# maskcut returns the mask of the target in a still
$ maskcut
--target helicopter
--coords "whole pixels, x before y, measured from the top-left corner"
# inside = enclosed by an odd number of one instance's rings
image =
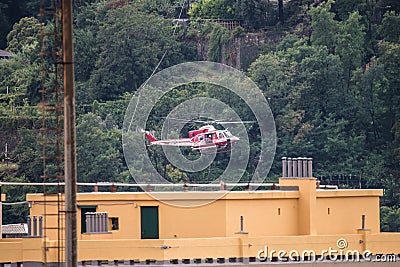
[[[151,145],[172,146],[183,146],[190,147],[194,150],[200,151],[200,153],[208,152],[216,149],[216,152],[229,152],[231,149],[233,144],[239,142],[240,138],[234,135],[227,129],[219,130],[214,127],[213,124],[228,124],[251,123],[255,121],[228,122],[216,121],[200,121],[192,120],[189,122],[201,123],[205,125],[196,130],[192,130],[188,132],[188,137],[186,138],[171,139],[159,140],[152,134],[148,131],[144,131],[147,138]]]

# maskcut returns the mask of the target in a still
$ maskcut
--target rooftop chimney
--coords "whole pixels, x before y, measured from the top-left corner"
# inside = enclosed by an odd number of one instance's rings
[[[312,178],[312,158],[307,158],[303,157],[293,158],[282,157],[282,177],[285,178]]]

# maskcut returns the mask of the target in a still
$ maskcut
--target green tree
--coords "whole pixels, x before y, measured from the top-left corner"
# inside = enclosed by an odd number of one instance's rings
[[[380,208],[381,226],[381,231],[384,232],[400,232],[400,208],[395,207],[391,207],[383,206]]]
[[[18,170],[16,174],[17,176],[24,177],[29,181],[36,182],[42,182],[41,176],[43,173],[42,158],[42,151],[41,146],[38,141],[39,137],[38,132],[34,130],[26,129],[23,128],[19,130],[20,141],[13,152],[17,157]]]
[[[353,80],[354,86],[352,87],[357,103],[358,110],[355,114],[353,125],[354,130],[358,132],[364,132],[366,139],[366,143],[365,145],[367,150],[374,150],[380,148],[385,141],[382,137],[383,120],[382,116],[385,104],[384,100],[381,97],[381,93],[386,90],[387,83],[384,78],[384,73],[383,65],[379,65],[376,58],[371,60],[366,71],[361,68],[354,72]]]
[[[17,99],[22,105],[22,99],[27,98],[33,104],[38,103],[40,96],[39,90],[41,86],[41,75],[39,74],[41,69],[39,57],[40,47],[39,39],[40,25],[39,21],[34,18],[23,18],[13,26],[12,31],[7,35],[8,45],[7,49],[15,55],[11,58],[0,62],[0,67],[2,70],[0,74],[3,78],[0,82],[0,92],[5,91],[8,86],[11,92],[20,94],[21,98]]]
[[[399,14],[395,14],[395,12],[387,12],[385,14],[381,24],[379,27],[379,32],[385,41],[391,42],[395,42],[399,43],[400,41],[400,16]]]
[[[304,43],[299,43],[298,46],[288,50],[285,56],[288,57],[287,62],[297,62],[296,70],[297,72],[294,77],[298,89],[301,94],[297,103],[298,107],[303,110],[307,110],[306,117],[307,120],[316,118],[320,113],[322,117],[326,117],[331,113],[337,114],[343,116],[346,114],[346,94],[343,88],[343,80],[341,64],[339,57],[330,53],[325,46],[309,46]]]
[[[235,4],[233,1],[225,0],[200,0],[200,1],[192,3],[191,7],[188,13],[192,18],[203,19],[235,19],[238,17],[235,13]]]
[[[287,66],[287,62],[276,54],[275,53],[263,54],[254,62],[252,64],[249,69],[249,74],[253,81],[257,83],[263,91],[268,100],[276,120],[279,120],[279,118],[287,113],[287,109],[291,99],[296,96],[291,95],[290,84],[290,67]]]
[[[258,30],[267,25],[275,25],[279,20],[282,24],[284,22],[283,13],[283,1],[279,0],[278,3],[272,2],[265,0],[238,0],[234,1],[222,0],[199,0],[199,1],[192,3],[189,13],[190,17],[196,19],[220,19],[225,20],[230,19],[242,21],[244,27],[251,30]]]
[[[27,203],[23,203],[16,205],[6,205],[5,206],[3,202],[3,219],[2,224],[11,224],[22,223],[26,222],[26,219],[29,214],[29,207]],[[34,193],[38,192],[37,188],[30,186],[20,186],[2,186],[2,193],[7,194],[7,202],[22,202],[26,200],[25,198],[27,193]],[[22,183],[31,182],[30,180],[23,176],[21,177],[6,177],[1,180],[7,182],[18,182]]]
[[[288,36],[278,47],[278,52],[260,56],[251,66],[249,70],[251,76],[258,84],[268,97],[274,114],[279,139],[277,150],[277,157],[292,155],[308,155],[317,159],[316,164],[321,174],[328,172],[343,171],[350,173],[361,167],[357,159],[363,154],[363,145],[365,141],[365,135],[361,132],[352,131],[353,116],[356,107],[353,95],[347,93],[344,84],[343,71],[340,57],[329,52],[326,46],[318,45],[309,45],[305,39],[299,39]],[[272,167],[276,172],[280,172],[279,168]],[[327,162],[336,162],[334,166]]]
[[[398,122],[400,118],[400,78],[398,66],[398,63],[400,59],[400,44],[396,43],[384,42],[379,43],[380,55],[378,63],[383,65],[383,80],[386,81],[386,85],[380,93],[380,97],[384,103],[385,107],[384,107],[382,116],[381,118],[385,136],[382,136],[386,139],[384,140],[393,141],[394,134],[397,135],[395,126]]]
[[[340,173],[344,172],[351,173],[361,166],[358,165],[358,159],[363,153],[362,147],[365,137],[362,133],[356,132],[352,130],[353,115],[356,109],[355,100],[352,95],[347,93],[341,60],[337,55],[330,54],[325,46],[311,46],[309,48],[312,53],[303,58],[299,64],[299,72],[296,76],[296,82],[300,95],[296,104],[297,110],[304,110],[303,122],[300,127],[295,139],[300,146],[305,145],[303,151],[309,150],[316,159],[316,166],[321,172]],[[335,166],[330,165],[329,162],[336,162]]]
[[[13,25],[13,29],[8,33],[7,37],[8,45],[7,50],[12,53],[21,53],[29,47],[33,47],[30,49],[35,49],[37,54],[38,54],[40,48],[39,44],[40,40],[40,22],[36,19],[32,17],[24,17],[17,23]]]
[[[92,98],[100,100],[112,100],[126,92],[131,92],[137,89],[150,75],[167,49],[168,52],[163,61],[161,67],[168,66],[180,62],[183,58],[179,51],[179,47],[174,36],[172,34],[172,25],[154,15],[138,12],[132,5],[127,5],[120,8],[108,10],[104,19],[99,24],[99,31],[96,37],[96,42],[100,44],[94,70],[91,74],[88,84]]]
[[[6,45],[6,40],[7,34],[11,29],[14,23],[15,23],[19,20],[24,17],[33,16],[37,14],[39,9],[39,2],[34,0],[21,0],[17,1],[9,0],[0,0],[0,25],[2,25],[0,28],[0,48],[3,49]]]
[[[390,201],[391,205],[400,204],[398,200],[399,199],[400,191],[397,185],[400,183],[400,173],[399,160],[400,156],[399,152],[400,120],[400,78],[398,66],[398,63],[400,59],[400,44],[396,43],[382,42],[380,44],[380,51],[379,64],[383,64],[383,75],[382,79],[386,82],[386,85],[380,93],[379,97],[383,102],[384,104],[381,108],[380,124],[382,125],[382,132],[381,137],[384,141],[384,145],[382,147],[386,156],[386,165],[388,170],[386,176],[387,189],[391,189],[388,198]]]
[[[334,19],[335,13],[331,12],[331,7],[334,0],[329,0],[315,7],[311,8],[310,12],[311,18],[311,25],[312,29],[311,38],[312,44],[317,45],[324,45],[329,48],[330,53],[334,51],[336,40],[336,36],[338,32],[338,23]]]
[[[347,175],[357,173],[362,166],[359,161],[360,157],[364,155],[363,145],[365,141],[365,135],[356,132],[348,131],[351,125],[347,120],[334,118],[337,114],[333,114],[324,119],[322,124],[313,129],[310,140],[314,142],[317,149],[314,154],[317,160],[316,165],[318,169],[317,173],[320,175],[343,174]],[[320,162],[319,158],[324,160],[324,162]],[[329,164],[329,162],[334,162],[335,164]],[[319,148],[323,148],[320,151]]]
[[[121,157],[117,145],[121,141],[119,140],[120,132],[113,127],[107,128],[107,123],[95,114],[89,113],[80,116],[77,123],[77,161],[78,181],[83,182],[87,182],[116,181],[121,170]]]
[[[7,11],[8,5],[3,1],[1,2],[0,3],[0,23],[2,26],[0,30],[0,47],[2,47],[2,48],[6,46],[6,38],[7,34],[11,27],[11,24],[8,17],[7,16]]]
[[[15,97],[13,104],[15,106],[20,106],[24,104],[23,101],[24,99],[28,99],[30,103],[35,104],[39,101],[40,95],[39,90],[41,86],[41,76],[37,74],[40,73],[41,68],[39,63],[34,62],[30,62],[25,55],[18,54],[14,56],[10,59],[0,61],[0,93],[5,94],[7,91]]]
[[[364,56],[364,52],[363,45],[364,47],[365,37],[364,28],[360,21],[361,17],[358,12],[354,12],[349,15],[348,19],[344,21],[339,24],[339,33],[337,38],[336,53],[340,58],[343,65],[345,82],[345,84],[349,89],[352,73],[355,69],[361,67],[363,60]]]
[[[85,82],[89,79],[92,72],[95,67],[95,64],[97,57],[98,48],[96,44],[96,37],[92,30],[86,29],[78,29],[74,31],[74,47],[75,55],[74,53],[75,65],[75,76],[77,81],[81,82]]]
[[[270,3],[269,1],[251,0],[236,0],[236,8],[237,18],[242,20],[245,28],[252,30],[257,30],[261,28],[267,24],[268,21],[271,24],[275,24],[277,20],[276,10],[277,10],[276,4]]]
[[[214,24],[211,31],[209,43],[209,48],[207,52],[207,56],[208,60],[216,62],[220,62],[223,61],[223,56],[227,56],[222,54],[223,47],[227,48],[228,45],[230,40],[230,34],[228,30],[224,27],[218,24]]]
[[[134,5],[142,12],[148,13],[151,14],[156,14],[165,18],[176,18],[178,17],[183,4],[182,1],[172,0],[140,0],[134,3]],[[181,14],[181,16],[183,15],[185,14]]]

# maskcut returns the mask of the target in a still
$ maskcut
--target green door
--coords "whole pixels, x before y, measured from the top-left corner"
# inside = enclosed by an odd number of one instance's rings
[[[158,207],[152,206],[142,206],[141,209],[141,238],[144,239],[158,239],[159,237],[159,232],[158,211]]]

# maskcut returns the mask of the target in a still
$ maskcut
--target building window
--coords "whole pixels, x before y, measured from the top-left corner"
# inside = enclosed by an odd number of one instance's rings
[[[111,229],[109,230],[119,230],[119,218],[117,217],[110,217],[110,225]]]
[[[96,212],[97,206],[81,206],[79,205],[78,207],[81,211],[81,233],[86,233],[86,213]]]
[[[109,222],[108,213],[106,212],[90,212],[86,213],[86,233],[108,233],[109,227]]]

